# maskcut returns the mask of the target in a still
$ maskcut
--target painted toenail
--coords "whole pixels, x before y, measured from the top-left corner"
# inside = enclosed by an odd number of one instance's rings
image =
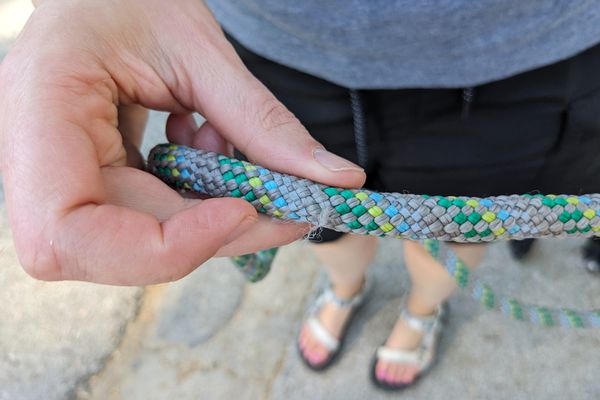
[[[322,361],[322,357],[318,354],[314,354],[313,352],[309,358],[310,362],[313,364],[318,364]]]

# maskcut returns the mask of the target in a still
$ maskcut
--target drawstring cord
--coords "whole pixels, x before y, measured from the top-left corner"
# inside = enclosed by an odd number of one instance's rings
[[[366,134],[366,127],[363,103],[361,96],[358,90],[351,89],[349,92],[352,113],[355,143],[358,164],[362,167],[366,169],[368,162],[368,148]]]
[[[475,88],[473,87],[467,87],[469,88],[464,88],[462,91],[462,106],[461,119],[467,119],[469,116],[474,98],[475,92]]]

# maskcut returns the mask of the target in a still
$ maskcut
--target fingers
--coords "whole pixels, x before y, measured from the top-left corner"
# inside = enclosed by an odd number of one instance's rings
[[[310,226],[307,224],[301,224],[293,222],[277,220],[263,215],[259,215],[257,222],[231,242],[224,246],[217,252],[216,256],[233,256],[247,254],[266,249],[285,245],[299,239],[310,232]]]
[[[166,129],[166,134],[169,141],[178,144],[188,146],[192,146],[193,140],[197,130],[197,125],[192,114],[170,114],[167,120]]]
[[[110,205],[86,205],[72,211],[62,219],[56,230],[56,239],[52,245],[56,265],[25,265],[27,271],[36,271],[33,276],[45,279],[63,279],[92,281],[98,283],[122,285],[141,285],[172,281],[182,278],[215,254],[219,248],[231,241],[254,223],[256,216],[250,206],[233,199],[218,199],[205,201],[177,213],[161,223],[151,216],[126,208]],[[53,276],[46,276],[49,271],[59,271]]]
[[[199,129],[192,143],[192,147],[214,151],[229,156],[233,156],[233,145],[226,141],[224,137],[209,123],[205,122]]]
[[[177,192],[168,188],[158,179],[141,171],[131,168],[103,168],[102,172],[107,192],[107,201],[111,204],[132,209],[154,216],[160,221],[167,221],[179,212],[201,203],[200,199],[183,199]],[[280,221],[266,216],[260,216],[255,224],[250,227],[240,236],[220,249],[216,255],[225,256],[247,254],[255,251],[287,244],[303,236],[309,230],[308,225]],[[242,202],[244,200],[233,200]]]
[[[105,190],[104,204],[84,203],[70,208],[63,217],[49,216],[40,228],[40,218],[28,218],[15,226],[15,241],[22,265],[33,277],[45,280],[81,280],[107,284],[126,285],[143,285],[176,280],[188,274],[253,225],[256,219],[256,212],[249,204],[237,199],[218,199],[201,202],[182,199],[179,195],[154,177],[137,169],[124,167],[102,167],[102,181]]]
[[[179,115],[175,114],[171,114],[167,121],[167,137],[170,142],[216,152],[230,156],[233,154],[233,148],[215,128],[209,122],[204,122],[200,128],[198,128],[192,114]]]
[[[179,212],[200,203],[200,201],[184,199],[176,191],[171,189],[157,178],[143,171],[133,168],[111,167],[101,168],[102,179],[106,193],[105,202],[116,206],[128,208],[153,216],[159,221],[166,221]]]
[[[301,176],[328,184],[346,187],[360,187],[365,179],[364,171],[358,166],[326,151],[321,144],[314,140],[294,115],[280,102],[248,71],[222,34],[211,34],[209,44],[204,43],[205,48],[199,49],[192,48],[198,43],[181,42],[174,57],[178,58],[185,54],[185,60],[175,60],[175,65],[182,65],[185,71],[179,75],[183,86],[191,88],[187,93],[192,97],[188,100],[195,109],[202,113],[215,129],[252,161],[274,170]]]
[[[365,179],[364,171],[358,166],[327,151],[324,147],[314,140],[296,118],[261,84],[252,77],[238,71],[240,81],[231,86],[248,95],[231,97],[234,93],[225,93],[205,108],[205,115],[212,125],[251,160],[273,170],[305,177],[322,183],[345,187],[360,187]],[[225,91],[230,85],[225,85],[212,89],[216,91]],[[230,113],[217,110],[235,110]]]
[[[23,266],[33,277],[46,280],[82,280],[114,285],[141,285],[172,281],[182,278],[211,257],[244,254],[289,243],[308,233],[308,225],[281,222],[262,216],[257,222],[255,210],[246,202],[236,199],[214,199],[203,201],[183,199],[156,178],[134,168],[120,167],[107,167],[101,172],[105,183],[107,205],[86,204],[75,208],[36,238],[35,243],[17,243],[19,247],[26,247],[28,252],[20,252]]]
[[[11,189],[8,194],[15,245],[22,265],[34,278],[49,280],[69,279],[121,285],[140,285],[170,281],[183,277],[216,253],[218,249],[232,241],[256,221],[256,211],[246,202],[236,199],[221,199],[202,202],[185,200],[154,177],[136,169],[125,167],[104,167],[97,187],[106,187],[102,203],[84,199],[60,212],[52,212],[52,201],[48,204],[31,202],[31,196]],[[20,201],[23,206],[15,209],[15,201]]]

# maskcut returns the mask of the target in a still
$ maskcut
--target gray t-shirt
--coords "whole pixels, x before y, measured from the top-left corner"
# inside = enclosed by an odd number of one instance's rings
[[[347,87],[358,88],[465,87],[496,80],[569,57],[600,42],[600,0],[326,0],[206,0],[226,31],[251,50],[267,58]]]

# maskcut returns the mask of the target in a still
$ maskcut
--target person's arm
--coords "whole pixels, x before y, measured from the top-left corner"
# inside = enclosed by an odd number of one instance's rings
[[[314,150],[321,147],[282,104],[243,66],[208,9],[200,0],[43,0],[38,6],[0,69],[0,158],[8,212],[17,252],[24,269],[34,277],[46,280],[68,279],[127,285],[157,283],[181,278],[213,255],[239,254],[292,241],[306,231],[293,224],[274,223],[258,217],[252,207],[240,199],[185,200],[153,176],[126,165],[126,152],[118,125],[118,105],[136,104],[173,113],[167,128],[171,141],[219,150],[230,141],[253,161],[275,170],[295,174],[333,185],[360,186],[365,174],[347,161]],[[210,122],[197,132],[190,122],[189,113],[198,111]]]

